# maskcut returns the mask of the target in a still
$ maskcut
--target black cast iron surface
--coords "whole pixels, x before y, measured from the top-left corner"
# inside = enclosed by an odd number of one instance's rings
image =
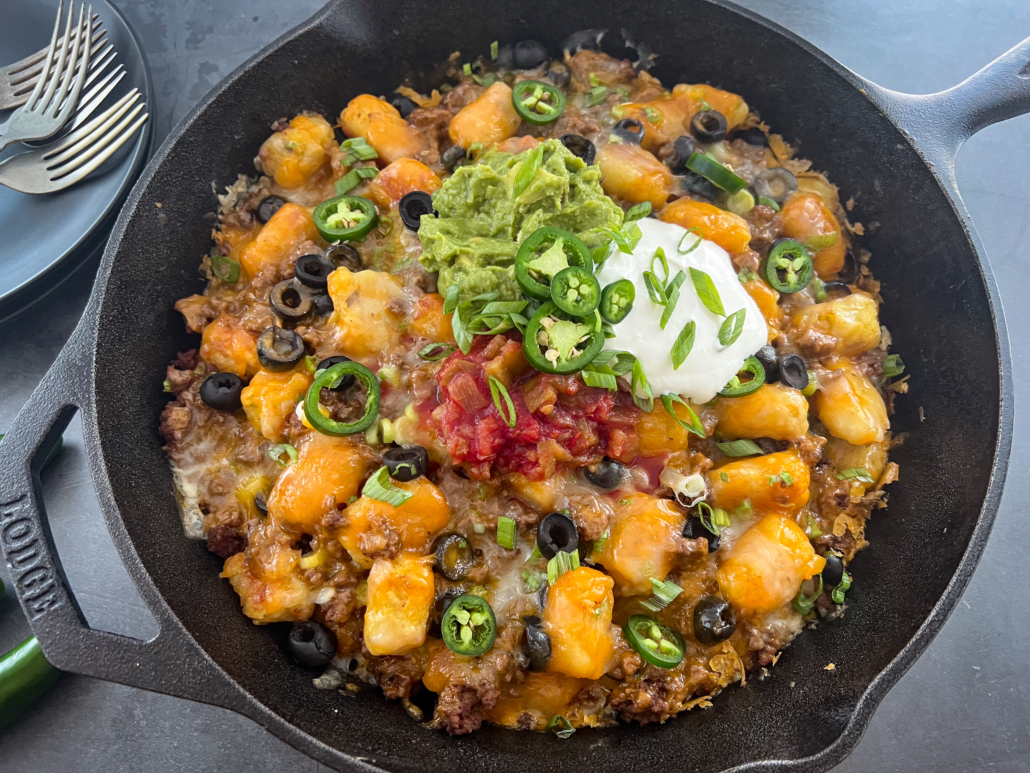
[[[863,769],[863,752],[869,769],[889,770],[932,769],[940,770],[999,769],[1024,769],[1027,765],[1027,689],[1025,673],[1015,662],[1027,632],[1026,608],[1015,595],[1006,594],[1026,552],[1026,536],[1013,525],[1009,532],[1003,531],[1006,513],[1013,522],[1019,513],[1003,509],[997,532],[967,600],[976,592],[985,573],[995,572],[988,596],[978,604],[971,604],[969,628],[959,628],[955,640],[947,637],[965,613],[963,605],[929,653],[891,695],[875,719],[869,737],[845,766],[855,770]],[[57,695],[1,742],[5,769],[28,769],[39,770],[40,754],[52,762],[42,769],[91,770],[103,765],[113,769],[144,769],[233,770],[279,768],[286,764],[315,767],[253,726],[230,713],[134,691],[126,698],[127,689],[85,680],[69,680],[58,688]],[[923,55],[943,57],[922,71],[925,80],[899,79],[889,56],[901,57],[883,31],[885,27],[896,33],[894,46],[912,48],[903,31],[920,36],[928,35],[927,23],[946,20],[939,14],[912,11],[907,19],[897,5],[891,7],[890,17],[877,16],[877,5],[858,5],[855,15],[833,16],[823,8],[823,19],[812,19],[794,9],[794,16],[776,17],[776,6],[754,3],[752,8],[785,22],[857,70],[883,84],[900,90],[929,91],[951,85],[1020,39],[1030,25],[1014,23],[1015,9],[1009,9],[973,59],[969,56],[970,32],[986,35],[971,15],[955,21],[955,47],[942,54],[939,38],[922,50]],[[1026,363],[1021,354],[1026,348],[1025,324],[1013,302],[1020,300],[1016,280],[1018,259],[1027,265],[1024,242],[1027,202],[1023,181],[1018,176],[1020,152],[1026,153],[1026,118],[990,130],[965,150],[958,175],[968,201],[981,183],[986,203],[979,212],[974,204],[973,213],[992,253],[1003,291],[1009,306],[1017,373],[1026,373]],[[48,500],[55,525],[55,537],[78,595],[90,622],[96,627],[130,633],[146,633],[130,623],[140,615],[138,604],[96,603],[96,596],[111,595],[121,598],[112,588],[125,589],[124,574],[120,584],[95,576],[99,567],[109,568],[117,562],[110,549],[96,556],[96,541],[81,538],[90,531],[64,532],[68,525],[58,498],[78,509],[86,486],[81,483],[58,488]],[[66,321],[63,333],[55,329],[54,317],[36,316],[4,326],[2,355],[5,374],[17,373],[25,382],[20,403],[60,344],[48,339],[65,335],[72,322]],[[1017,444],[1006,502],[1025,500],[1025,451]],[[887,604],[880,618],[863,621],[858,609],[849,622],[868,632],[878,624],[891,625],[891,632],[904,632],[905,621],[894,618]],[[992,159],[990,151],[964,175],[971,152],[983,144],[982,139],[1007,130],[1009,141],[1000,145]],[[836,50],[832,44],[853,31],[842,29],[844,20],[859,24],[852,46],[863,46],[862,58],[847,57],[848,49]],[[926,503],[960,540],[963,524],[950,524],[946,496]],[[68,476],[81,462],[81,446],[74,443],[53,476]],[[970,335],[967,322],[959,319],[953,329],[939,331],[941,336],[957,345]],[[167,25],[179,35],[184,26],[193,38],[202,36],[209,16],[198,14],[197,25],[192,28],[180,21]],[[68,293],[54,309],[82,306],[82,294]],[[950,640],[957,649],[935,670],[933,659]],[[1,416],[8,424],[17,407],[6,394]],[[65,749],[66,757],[48,736],[77,739]],[[62,693],[78,700],[83,711],[78,716],[60,697]],[[101,710],[92,695],[113,696],[108,711]],[[27,373],[30,351],[39,350],[36,374]],[[830,701],[841,683],[827,680],[823,690]],[[226,38],[239,43],[248,17],[231,22],[243,30]],[[295,18],[270,27],[277,32],[302,18],[311,8],[306,9]],[[898,697],[910,689],[908,701],[884,717]],[[761,689],[767,691],[788,678],[782,671]],[[742,702],[743,690],[727,710],[749,710]],[[12,643],[11,626],[5,624],[0,644]],[[157,62],[153,61],[159,94],[164,74]],[[769,116],[782,126],[799,119],[788,116]],[[177,6],[173,12],[177,20],[190,11],[189,6]],[[817,105],[804,115],[805,120],[819,120]],[[82,563],[76,563],[76,547],[88,554]],[[146,41],[147,26],[132,18]],[[924,689],[937,690],[920,706]],[[817,737],[824,729],[812,724],[809,732]],[[912,66],[913,60],[896,58],[893,63]],[[991,232],[1000,241],[1001,255],[991,240]],[[869,41],[874,38],[877,46],[870,58]],[[966,406],[954,406],[957,421]],[[259,4],[251,4],[246,9],[258,15]],[[983,216],[993,214],[988,220],[995,228],[987,229]],[[790,656],[806,657],[800,646]],[[944,393],[962,386],[957,384],[944,387]],[[137,731],[131,738],[124,735],[129,728]],[[1003,552],[992,561],[991,550]],[[946,32],[949,26],[943,25],[933,31]],[[939,265],[948,268],[946,254]],[[920,669],[932,669],[920,679]],[[187,575],[182,582],[197,583]],[[647,740],[651,730],[638,736]],[[183,44],[187,50],[191,44],[188,37]],[[821,28],[825,34],[822,39],[816,34]],[[827,654],[838,657],[838,648]],[[941,378],[940,374],[929,373],[930,378]],[[151,6],[140,6],[134,10],[143,11]],[[139,705],[138,716],[130,707]],[[912,578],[918,590],[920,578]],[[245,115],[246,106],[240,105],[241,115]],[[75,519],[82,529],[85,520]],[[1028,168],[1024,154],[1022,169]],[[821,673],[815,679],[828,679]],[[686,760],[676,760],[683,767]]]

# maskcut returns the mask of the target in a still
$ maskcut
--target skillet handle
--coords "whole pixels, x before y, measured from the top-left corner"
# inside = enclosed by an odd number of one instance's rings
[[[1030,39],[1029,37],[961,83],[945,91],[924,95],[911,95],[886,89],[867,81],[867,94],[915,143],[918,150],[937,171],[955,189],[954,166],[957,153],[962,144],[975,133],[992,124],[1030,112]]]
[[[148,642],[90,628],[78,606],[56,553],[41,492],[40,469],[77,409],[83,410],[83,425],[88,434],[95,425],[89,389],[93,364],[81,324],[0,443],[0,544],[22,608],[49,661],[59,669],[234,709],[246,715],[246,701],[237,685],[203,651],[179,623],[146,577],[133,576],[140,593],[159,623],[160,633]],[[117,541],[116,529],[125,529],[110,518],[107,523]],[[104,477],[92,469],[94,481]]]

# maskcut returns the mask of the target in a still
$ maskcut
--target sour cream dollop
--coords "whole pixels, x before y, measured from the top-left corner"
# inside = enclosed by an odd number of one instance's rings
[[[651,218],[638,221],[642,236],[631,255],[616,250],[607,260],[598,276],[602,287],[623,278],[631,279],[637,292],[634,304],[628,316],[614,328],[617,337],[606,342],[606,348],[631,352],[640,361],[655,396],[668,393],[677,394],[699,403],[708,402],[736,375],[744,361],[767,342],[767,326],[759,309],[740,283],[727,252],[713,242],[705,240],[687,254],[681,255],[678,248],[687,233],[683,227]],[[664,330],[659,326],[664,307],[651,301],[643,278],[659,246],[663,249],[669,265],[670,281],[681,269],[688,274],[680,289],[679,300]],[[745,308],[743,329],[738,339],[726,348],[719,343],[718,334],[725,318],[708,310],[700,300],[690,277],[690,267],[704,271],[714,282],[727,315]],[[671,352],[676,339],[690,320],[696,323],[695,341],[689,355],[678,369],[674,371]],[[698,238],[691,233],[682,244],[685,251]],[[657,260],[656,265],[661,278],[661,268]]]

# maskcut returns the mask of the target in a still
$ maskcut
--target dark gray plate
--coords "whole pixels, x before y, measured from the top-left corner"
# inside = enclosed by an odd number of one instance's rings
[[[55,285],[106,236],[124,200],[150,155],[152,130],[149,121],[130,144],[83,182],[57,193],[43,196],[25,194],[0,186],[0,320],[35,300]],[[44,47],[49,41],[57,6],[56,0],[12,0],[3,3],[3,22],[0,26],[0,65],[6,65],[21,59]],[[154,102],[148,65],[136,36],[119,10],[106,0],[91,0],[94,11],[99,15],[118,54],[117,61],[128,71],[107,101],[113,101],[135,86],[150,105]],[[24,151],[25,145],[15,145],[0,154],[0,159]],[[0,120],[6,121],[12,113],[2,110]]]

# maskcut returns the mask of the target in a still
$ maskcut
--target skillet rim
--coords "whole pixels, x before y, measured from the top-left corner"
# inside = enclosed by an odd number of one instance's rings
[[[920,158],[946,197],[975,255],[991,313],[999,372],[999,413],[992,471],[981,508],[967,545],[943,593],[912,637],[864,690],[849,713],[849,720],[835,740],[816,754],[801,758],[756,760],[728,768],[725,772],[798,770],[823,771],[843,760],[855,748],[876,708],[891,687],[903,676],[944,625],[969,581],[984,549],[999,506],[1011,446],[1013,415],[1013,389],[1010,354],[1002,304],[988,259],[952,180],[944,176],[889,109],[883,91],[782,26],[726,0],[702,0],[750,20],[793,43],[872,102]],[[246,700],[214,702],[245,714],[308,755],[339,769],[379,770],[327,745],[287,721],[253,696],[210,658],[173,612],[147,571],[128,536],[120,513],[114,501],[96,410],[97,369],[93,368],[100,317],[97,313],[104,302],[115,258],[130,221],[143,214],[137,211],[144,191],[173,149],[199,118],[216,101],[247,71],[290,41],[320,27],[346,0],[331,0],[321,10],[250,57],[212,89],[169,133],[135,184],[113,227],[87,308],[67,348],[76,344],[88,355],[91,367],[84,387],[90,406],[82,406],[90,431],[85,435],[100,499],[105,506],[105,519],[120,526],[121,535],[112,535],[121,558],[130,568],[136,584],[148,583],[146,598],[158,600],[162,617],[176,621],[182,635]]]

